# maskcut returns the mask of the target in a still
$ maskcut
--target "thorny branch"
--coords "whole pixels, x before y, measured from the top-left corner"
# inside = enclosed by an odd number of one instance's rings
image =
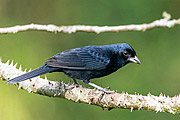
[[[62,82],[56,82],[45,79],[39,78],[41,77],[38,77],[25,81],[15,84],[20,88],[28,91],[29,92],[38,94],[51,97],[57,97],[67,99],[76,102],[91,104],[102,107],[104,109],[121,108],[133,110],[149,110],[157,112],[166,112],[174,114],[180,113],[180,95],[172,97],[166,96],[161,93],[159,96],[155,96],[150,94],[150,93],[146,96],[138,94],[132,95],[124,92],[120,93],[107,94],[101,91],[95,89],[91,89],[85,88],[81,86],[77,87],[72,84],[66,84]],[[157,27],[172,27],[177,24],[180,24],[180,18],[171,20],[171,15],[165,12],[163,14],[163,19],[157,20],[147,24],[133,25],[109,26],[88,26],[82,25],[66,26],[44,25],[33,24],[27,25],[17,26],[5,28],[0,28],[0,34],[9,33],[14,33],[22,31],[33,30],[40,30],[54,32],[58,32],[71,33],[79,31],[100,33],[103,32],[107,32],[132,31],[145,31]],[[16,68],[17,64],[13,65],[13,60],[10,65],[9,62],[3,63],[0,58],[0,78],[6,81],[17,76],[22,74],[27,71],[22,71],[21,65],[18,69]]]
[[[66,84],[62,82],[57,82],[47,80],[47,78],[43,79],[39,77],[38,77],[25,81],[21,82],[17,84],[16,85],[20,88],[28,91],[29,92],[38,94],[51,97],[57,97],[62,98],[76,102],[80,103],[84,103],[91,104],[102,107],[103,109],[107,109],[109,110],[113,108],[119,108],[130,109],[131,111],[136,110],[149,110],[157,112],[166,112],[174,114],[179,113],[180,113],[180,98],[179,94],[178,96],[171,97],[163,95],[162,93],[158,96],[151,95],[150,93],[146,96],[140,95],[138,94],[132,95],[124,92],[120,93],[107,94],[103,92],[98,90],[85,88],[81,86],[77,87],[72,84]],[[0,59],[0,78],[5,81],[12,78],[24,73],[26,71],[22,71],[22,67],[20,66],[18,70],[17,67],[17,62],[14,66],[13,64],[13,60],[10,65],[9,63],[9,59],[6,63],[3,63]]]
[[[180,24],[180,18],[178,19],[172,19],[171,21],[171,15],[165,12],[163,12],[163,18],[159,20],[156,20],[150,23],[146,24],[141,24],[137,25],[133,24],[129,25],[111,26],[94,26],[82,25],[64,26],[48,25],[31,24],[27,25],[21,25],[10,27],[4,28],[0,28],[0,34],[11,33],[16,33],[21,31],[34,30],[39,30],[52,32],[57,33],[57,32],[70,33],[68,34],[73,33],[79,31],[90,32],[94,32],[98,34],[104,32],[111,32],[128,31],[144,31],[157,27],[168,27],[170,28],[176,25],[176,24]]]

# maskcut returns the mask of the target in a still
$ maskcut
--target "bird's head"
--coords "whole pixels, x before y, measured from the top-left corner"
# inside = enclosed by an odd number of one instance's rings
[[[137,56],[136,57],[136,52],[135,51],[130,45],[126,43],[121,43],[123,44],[118,44],[119,52],[120,55],[127,63],[132,62],[139,64],[141,64],[141,63]]]

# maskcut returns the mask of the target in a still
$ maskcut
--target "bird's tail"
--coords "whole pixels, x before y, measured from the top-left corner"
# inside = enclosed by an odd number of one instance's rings
[[[31,78],[45,74],[51,72],[55,71],[59,68],[48,67],[47,65],[45,65],[41,67],[29,72],[14,78],[7,81],[7,84],[14,84],[19,82],[24,81]]]

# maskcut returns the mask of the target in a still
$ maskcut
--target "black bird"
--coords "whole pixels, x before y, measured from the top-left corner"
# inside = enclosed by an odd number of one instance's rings
[[[49,59],[43,66],[34,70],[19,76],[7,81],[8,84],[13,84],[44,74],[54,72],[63,72],[68,76],[72,78],[77,85],[76,79],[84,80],[83,81],[83,82],[92,86],[98,89],[108,93],[111,93],[112,91],[107,90],[90,82],[90,79],[102,77],[110,74],[116,71],[120,68],[131,62],[138,63],[136,64],[141,64],[140,60],[137,58],[136,53],[133,48],[126,43],[117,44],[108,45],[100,46],[88,46],[67,50],[57,54]]]

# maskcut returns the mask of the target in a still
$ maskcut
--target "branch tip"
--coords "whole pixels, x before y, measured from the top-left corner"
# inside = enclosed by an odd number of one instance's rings
[[[164,19],[169,20],[171,19],[171,15],[165,11],[164,11],[162,15]]]

